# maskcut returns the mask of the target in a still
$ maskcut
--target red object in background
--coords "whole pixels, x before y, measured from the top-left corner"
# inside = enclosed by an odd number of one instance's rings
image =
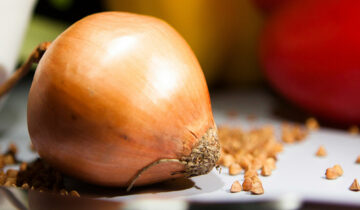
[[[351,124],[360,124],[360,0],[299,0],[290,2],[272,15],[268,21],[263,34],[260,47],[260,57],[267,77],[272,86],[286,97],[313,114],[333,122]]]
[[[253,1],[258,8],[264,13],[266,14],[270,14],[271,13],[281,5],[286,2],[291,1],[293,0],[253,0]]]

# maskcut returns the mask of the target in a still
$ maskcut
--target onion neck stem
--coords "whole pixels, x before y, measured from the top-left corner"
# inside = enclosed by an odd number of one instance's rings
[[[50,42],[44,42],[37,46],[30,55],[24,64],[15,71],[4,83],[0,85],[0,97],[1,97],[14,87],[17,82],[28,73],[32,66],[32,64],[37,63],[39,62],[43,55],[50,45]]]

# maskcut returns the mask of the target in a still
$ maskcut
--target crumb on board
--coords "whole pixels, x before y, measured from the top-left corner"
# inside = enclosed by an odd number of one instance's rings
[[[351,126],[348,130],[351,135],[355,135],[359,134],[359,127],[355,125]]]
[[[270,168],[271,170],[275,170],[276,168],[276,160],[272,157],[268,158],[265,160],[264,166],[266,166]]]
[[[11,165],[16,163],[14,156],[10,154],[5,154],[7,155],[3,155],[3,163],[4,167],[6,165]]]
[[[327,168],[326,173],[325,172],[326,179],[334,179],[338,178],[338,177],[343,175],[343,171],[342,167],[338,164],[335,165],[331,168]]]
[[[302,141],[306,138],[308,134],[308,130],[299,125],[292,125],[287,123],[283,123],[282,128],[282,141],[289,144]]]
[[[224,167],[229,167],[230,165],[234,163],[234,158],[233,156],[228,154],[223,154],[225,155],[221,155],[222,160],[221,158],[220,163],[220,164],[226,166]]]
[[[23,162],[20,164],[19,171],[25,171],[27,168],[27,163],[25,162]]]
[[[250,189],[251,194],[258,195],[260,195],[264,193],[264,190],[261,182],[257,181],[258,182],[253,182],[252,185],[251,191]]]
[[[327,156],[327,152],[324,146],[321,145],[318,149],[315,155],[319,157],[323,157]]]
[[[313,117],[311,117],[307,119],[305,123],[306,128],[311,131],[314,131],[319,129],[319,126],[320,128],[318,121]]]
[[[244,191],[250,191],[252,187],[252,182],[251,178],[245,178],[243,182],[242,187]]]
[[[6,152],[0,155],[0,186],[14,187],[18,187],[25,190],[36,190],[40,192],[49,191],[49,192],[60,193],[61,189],[65,189],[63,175],[58,171],[47,164],[43,160],[39,159],[29,163],[23,162],[19,165],[19,170],[11,168],[4,171],[5,166],[14,164],[18,163],[16,156],[18,150],[15,144],[10,144]],[[68,195],[79,197],[80,195],[77,191],[73,190]]]
[[[261,171],[261,175],[264,176],[270,176],[272,172],[271,168],[269,166],[265,165],[264,166]]]
[[[250,178],[254,176],[257,176],[258,174],[256,170],[248,169],[250,170],[245,171],[244,175],[244,179],[245,178],[249,177]]]
[[[6,180],[6,178],[7,178],[5,173],[3,172],[5,171],[0,171],[0,186],[5,184]]]
[[[251,162],[251,167],[253,170],[257,170],[261,169],[264,165],[265,161],[264,162],[264,157],[262,157],[260,161],[260,158],[253,158],[253,160]]]
[[[72,192],[71,190],[69,194],[74,197],[80,197],[80,195],[76,190],[72,190]]]
[[[331,168],[329,168],[327,169],[325,174],[327,179],[335,179],[339,176],[336,172],[335,169]]]
[[[25,190],[29,189],[29,185],[26,183],[25,183],[21,185],[21,188]]]
[[[234,181],[231,187],[230,192],[232,193],[236,193],[242,191],[242,187],[240,183],[238,182],[240,181],[235,180],[237,181]]]
[[[238,163],[232,163],[229,168],[229,174],[232,175],[237,175],[241,173],[243,169],[241,167]]]
[[[237,161],[244,170],[248,170],[249,169],[251,164],[249,159],[251,159],[251,157],[247,156],[242,157],[238,157],[238,155],[236,155],[236,159]]]
[[[340,176],[344,175],[343,174],[343,170],[342,167],[338,164],[334,165],[333,167],[335,170],[339,175]]]
[[[254,182],[258,182],[257,181],[261,182],[260,177],[259,179],[258,175],[255,175],[249,178]]]
[[[61,194],[59,195],[66,196],[69,194],[67,190],[65,189],[61,189],[59,193]]]
[[[16,178],[18,174],[18,171],[14,169],[8,169],[6,172],[6,176],[9,178]]]
[[[356,178],[355,178],[353,182],[349,188],[351,191],[360,191],[360,186]]]
[[[355,163],[360,164],[360,155],[358,156],[357,157],[357,158],[355,162]]]
[[[18,163],[17,158],[16,160],[16,155],[18,151],[18,150],[15,144],[14,143],[10,143],[6,151],[2,154],[0,154],[0,170],[6,166],[8,165],[12,165]]]

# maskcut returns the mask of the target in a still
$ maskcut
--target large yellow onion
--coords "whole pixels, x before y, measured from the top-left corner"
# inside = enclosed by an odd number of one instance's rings
[[[219,147],[216,128],[213,118],[208,90],[202,71],[194,54],[182,37],[166,23],[153,17],[117,12],[106,12],[88,16],[72,25],[53,42],[42,57],[36,71],[28,99],[28,128],[32,142],[41,157],[57,168],[67,174],[92,183],[109,186],[129,186],[142,169],[146,168],[134,184],[141,185],[162,181],[174,177],[183,176],[187,177],[208,173],[214,166],[219,156]]]

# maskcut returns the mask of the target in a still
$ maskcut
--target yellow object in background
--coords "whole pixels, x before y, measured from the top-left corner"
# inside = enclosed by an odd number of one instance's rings
[[[155,0],[104,0],[106,10],[111,10],[126,11],[154,16],[165,20],[177,30],[186,40],[190,45],[198,58],[206,77],[208,84],[223,83],[234,86],[242,86],[258,84],[261,80],[261,76],[258,65],[257,54],[257,47],[258,37],[262,24],[262,20],[261,16],[254,7],[250,0]]]

